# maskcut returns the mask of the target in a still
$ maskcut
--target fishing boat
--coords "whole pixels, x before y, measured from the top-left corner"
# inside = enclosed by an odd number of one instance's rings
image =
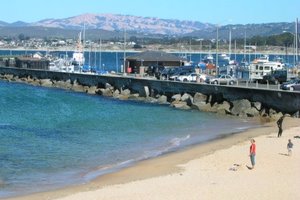
[[[81,40],[82,40],[81,37],[81,33],[80,31],[78,38],[76,49],[74,53],[73,54],[72,60],[72,64],[74,67],[74,71],[77,72],[81,72],[85,62],[85,60],[83,48]]]
[[[249,64],[249,79],[253,81],[259,81],[263,79],[263,75],[264,76],[273,72],[274,71],[279,70],[283,70],[284,68],[284,64],[278,61],[271,61],[269,60],[269,56],[265,55],[255,60]]]

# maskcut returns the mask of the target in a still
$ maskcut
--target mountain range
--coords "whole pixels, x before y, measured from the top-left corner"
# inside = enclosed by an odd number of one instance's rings
[[[81,30],[85,27],[87,33],[92,32],[96,34],[103,34],[107,37],[119,37],[124,34],[125,29],[129,34],[142,37],[149,36],[147,37],[158,36],[168,36],[191,37],[195,37],[207,39],[215,38],[217,29],[219,33],[219,38],[228,38],[228,32],[231,30],[233,38],[243,38],[246,32],[247,37],[257,36],[255,35],[266,36],[275,34],[279,34],[285,31],[290,32],[294,32],[294,23],[283,22],[262,24],[231,25],[219,26],[215,24],[205,23],[197,21],[185,21],[173,19],[162,19],[151,17],[143,17],[126,15],[108,14],[88,14],[90,13],[62,19],[45,19],[37,22],[29,23],[19,21],[12,23],[7,23],[0,20],[0,36],[9,36],[22,33],[32,37],[45,37],[45,35],[50,35],[54,37],[67,37],[74,34],[74,32]]]

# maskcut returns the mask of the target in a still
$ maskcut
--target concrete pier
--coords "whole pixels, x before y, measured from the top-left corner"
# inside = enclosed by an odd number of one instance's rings
[[[232,86],[214,85],[199,83],[177,82],[151,79],[136,77],[113,75],[95,75],[91,74],[69,73],[49,71],[25,69],[6,67],[0,67],[0,74],[11,74],[20,77],[29,77],[27,76],[35,77],[39,79],[49,79],[65,81],[69,80],[78,82],[79,84],[89,86],[103,86],[107,83],[119,89],[130,89],[130,90],[141,94],[145,94],[145,87],[146,85],[153,94],[163,94],[169,97],[174,94],[179,94],[188,93],[192,95],[198,92],[207,95],[213,95],[216,102],[225,100],[232,101],[242,99],[247,99],[252,102],[261,102],[264,107],[271,108],[279,112],[290,114],[293,114],[300,110],[300,92],[285,91],[281,90],[268,89],[252,88],[241,86]]]

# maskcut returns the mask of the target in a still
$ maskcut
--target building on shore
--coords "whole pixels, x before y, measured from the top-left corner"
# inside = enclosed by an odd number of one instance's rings
[[[30,69],[49,70],[49,66],[50,62],[49,60],[43,57],[22,56],[1,56],[0,59],[0,66],[9,67],[13,67],[29,69]]]
[[[49,65],[50,61],[48,59],[44,59],[29,57],[16,57],[16,67],[20,68],[33,69],[45,70],[49,70]]]
[[[165,67],[174,67],[183,66],[186,61],[186,59],[161,51],[147,51],[126,57],[125,72],[128,73],[134,73],[139,74],[150,70],[155,71]]]

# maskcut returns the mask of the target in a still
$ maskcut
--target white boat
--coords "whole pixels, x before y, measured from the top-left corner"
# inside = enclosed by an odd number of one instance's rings
[[[230,61],[230,56],[225,53],[221,53],[223,54],[219,55],[219,59],[221,59],[225,61],[229,61],[228,62]]]
[[[213,63],[214,61],[213,62],[214,59],[212,55],[210,54],[206,55],[203,59],[203,62],[207,64],[209,63]]]
[[[262,80],[264,75],[270,74],[274,71],[279,70],[283,70],[284,68],[284,64],[280,62],[276,61],[269,61],[269,57],[266,55],[263,56],[255,60],[249,64],[249,79],[253,81]]]
[[[78,71],[78,72],[80,71],[81,73],[81,70],[85,62],[84,52],[83,49],[81,41],[81,33],[80,31],[77,44],[75,52],[73,54],[72,60],[72,64],[74,67],[74,71]]]
[[[57,57],[55,58],[50,57],[49,70],[51,71],[55,71],[73,73],[78,73],[82,72],[82,68],[84,64],[85,61],[84,54],[81,42],[81,33],[80,31],[77,44],[76,49],[73,53],[72,58],[69,58],[67,53],[67,51],[65,55],[61,55],[58,59]]]

